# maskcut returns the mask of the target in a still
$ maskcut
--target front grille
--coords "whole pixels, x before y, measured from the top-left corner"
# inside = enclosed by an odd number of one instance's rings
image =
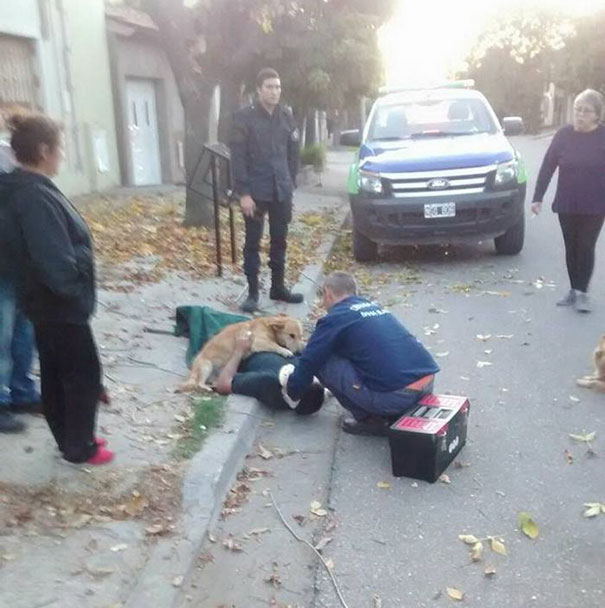
[[[484,192],[491,173],[496,170],[496,164],[478,167],[451,170],[393,173],[380,174],[385,183],[385,190],[395,198],[428,197],[433,196],[478,194]]]

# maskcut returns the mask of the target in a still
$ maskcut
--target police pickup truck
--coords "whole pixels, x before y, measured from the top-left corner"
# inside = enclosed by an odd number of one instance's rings
[[[496,251],[501,254],[518,254],[524,244],[524,204],[527,177],[523,160],[505,136],[520,134],[523,130],[522,118],[516,117],[504,118],[502,127],[489,103],[481,93],[470,88],[472,81],[459,81],[456,85],[389,93],[376,99],[362,133],[355,131],[343,132],[340,144],[359,146],[358,155],[349,172],[348,189],[353,220],[353,253],[358,261],[367,261],[376,257],[378,244],[400,245],[411,244],[442,244],[460,241],[494,239]]]

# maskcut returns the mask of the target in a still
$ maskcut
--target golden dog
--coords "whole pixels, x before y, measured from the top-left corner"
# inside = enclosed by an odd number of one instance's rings
[[[598,345],[593,352],[593,360],[595,368],[593,374],[577,379],[576,383],[582,387],[594,389],[600,392],[605,392],[605,335],[602,335]]]
[[[253,337],[250,353],[264,351],[274,352],[287,357],[301,351],[304,346],[302,338],[303,331],[301,323],[297,320],[285,315],[279,315],[270,317],[262,317],[229,325],[209,340],[194,359],[188,380],[179,388],[177,392],[189,392],[197,390],[204,390],[209,391],[213,388],[207,384],[210,377],[218,372],[227,362],[233,353],[237,336],[246,331],[251,332]]]

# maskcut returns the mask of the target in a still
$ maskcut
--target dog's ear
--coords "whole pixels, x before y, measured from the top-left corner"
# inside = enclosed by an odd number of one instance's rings
[[[276,331],[284,328],[286,324],[287,320],[287,315],[283,314],[278,316],[272,317],[268,322],[268,326],[272,329]]]

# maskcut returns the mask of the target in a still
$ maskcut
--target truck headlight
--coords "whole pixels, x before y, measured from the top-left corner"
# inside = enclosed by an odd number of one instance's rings
[[[494,182],[495,186],[501,186],[506,184],[511,181],[516,180],[518,171],[517,170],[517,163],[516,159],[511,161],[505,162],[498,164]]]
[[[380,175],[368,172],[360,171],[358,177],[358,181],[359,189],[365,192],[373,194],[382,194],[383,190]]]

